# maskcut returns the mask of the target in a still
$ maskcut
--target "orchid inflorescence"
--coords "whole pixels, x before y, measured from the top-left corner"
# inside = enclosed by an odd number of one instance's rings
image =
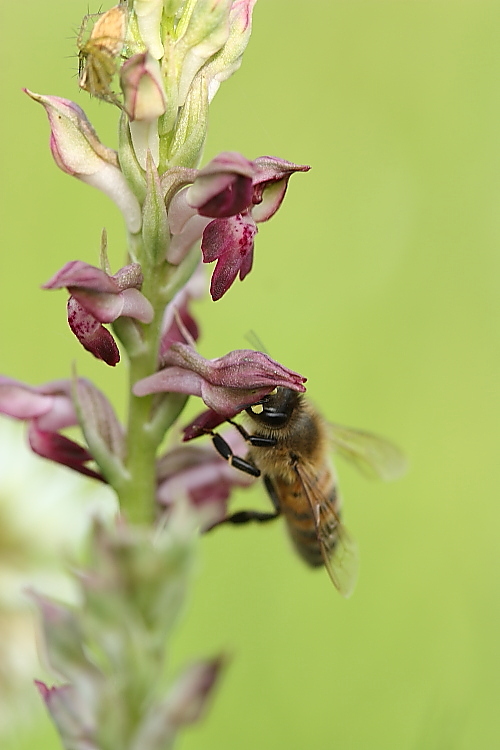
[[[214,264],[209,294],[215,302],[251,272],[257,226],[273,217],[283,201],[291,175],[310,169],[270,155],[249,159],[238,153],[225,151],[200,168],[210,102],[221,84],[237,69],[250,36],[254,0],[128,0],[84,23],[79,37],[80,87],[119,110],[119,147],[117,152],[102,144],[83,110],[71,100],[25,92],[45,108],[50,124],[50,146],[55,162],[65,172],[99,189],[110,197],[122,213],[128,233],[128,256],[123,267],[113,272],[107,259],[107,235],[103,231],[99,265],[71,259],[42,286],[45,290],[68,290],[67,318],[70,329],[87,352],[113,368],[125,354],[130,374],[128,422],[121,425],[108,398],[91,382],[75,374],[43,385],[28,385],[7,377],[0,379],[0,412],[28,423],[29,444],[35,453],[111,486],[116,491],[122,519],[114,529],[94,528],[92,569],[81,576],[82,608],[74,609],[38,596],[49,663],[67,681],[61,687],[38,686],[66,747],[170,748],[176,729],[196,719],[220,669],[220,659],[199,663],[182,676],[166,697],[152,698],[150,691],[155,689],[164,640],[180,602],[194,528],[223,517],[231,487],[248,485],[253,479],[233,469],[210,445],[185,444],[163,449],[165,435],[178,421],[189,396],[201,397],[208,410],[190,425],[187,434],[202,433],[254,404],[279,386],[303,392],[305,379],[257,350],[237,350],[213,359],[203,358],[194,347],[200,331],[190,303],[205,292],[204,264]],[[140,668],[131,656],[134,638],[140,638],[144,653]],[[185,501],[199,512],[193,525],[177,506]],[[81,432],[80,442],[64,435],[64,429],[77,427]],[[118,686],[118,697],[105,678],[111,674]],[[130,640],[124,635],[124,619],[135,634]],[[158,509],[173,508],[166,522]],[[137,591],[141,580],[149,594]]]

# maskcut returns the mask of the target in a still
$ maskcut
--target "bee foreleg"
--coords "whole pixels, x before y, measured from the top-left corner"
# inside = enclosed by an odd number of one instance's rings
[[[212,439],[214,446],[221,456],[230,463],[230,465],[237,469],[256,477],[259,477],[261,472],[250,462],[238,456],[234,455],[231,448],[227,442],[222,436],[217,433],[211,433]]]
[[[242,425],[228,418],[227,422],[235,427],[245,440],[247,442],[251,445],[255,447],[272,447],[276,446],[277,442],[275,438],[271,438],[258,436],[249,434]]]
[[[205,531],[209,531],[216,527],[226,523],[237,524],[243,524],[254,521],[261,523],[273,520],[281,514],[277,511],[273,513],[247,510],[249,511],[239,511],[215,523]]]

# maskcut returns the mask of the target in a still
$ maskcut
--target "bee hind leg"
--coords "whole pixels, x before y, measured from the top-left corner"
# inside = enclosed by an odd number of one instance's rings
[[[264,523],[275,519],[281,514],[277,511],[273,512],[264,512],[248,510],[244,511],[239,511],[215,523],[205,531],[209,531],[223,524],[229,523],[237,525],[252,522]]]

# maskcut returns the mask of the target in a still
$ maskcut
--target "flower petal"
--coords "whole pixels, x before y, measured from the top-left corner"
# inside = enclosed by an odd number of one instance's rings
[[[213,430],[221,424],[226,421],[226,418],[222,415],[210,409],[207,409],[200,414],[185,427],[183,429],[183,442],[187,442],[191,440],[206,434]]]
[[[307,165],[298,165],[275,157],[265,156],[256,158],[255,163],[258,170],[253,182],[254,190],[252,215],[257,223],[266,221],[274,215],[280,206],[284,198],[290,177],[296,172],[306,172],[311,168]]]
[[[174,343],[166,353],[164,359],[165,368],[154,374],[137,382],[133,388],[134,395],[141,396],[157,392],[175,392],[200,396],[209,408],[226,417],[231,417],[258,401],[278,386],[287,387],[300,392],[305,391],[304,383],[305,378],[274,361],[268,355],[251,350],[236,350],[218,359],[208,360],[204,358],[190,346],[182,343]]]
[[[173,506],[181,498],[186,496],[197,509],[203,511],[204,520],[203,524],[205,528],[226,516],[227,501],[234,487],[247,487],[255,481],[253,477],[235,469],[217,453],[211,444],[199,446],[176,446],[158,460],[157,469],[157,501],[162,505],[168,507]],[[235,429],[224,436],[235,454],[245,455],[247,448],[243,439]]]
[[[73,287],[105,293],[118,294],[120,291],[120,287],[116,281],[102,270],[98,268],[81,261],[75,260],[67,263],[47,282],[41,287],[44,289],[55,289]]]
[[[242,280],[252,267],[254,240],[257,228],[253,219],[249,214],[239,214],[227,219],[216,219],[207,226],[204,232],[201,246],[204,263],[218,261],[212,276],[210,290],[212,298],[215,301],[219,299],[227,292],[239,273]]]
[[[67,380],[54,381],[38,387],[34,387],[6,377],[0,377],[0,413],[21,420],[27,420],[36,419],[40,428],[45,430],[54,431],[77,424],[77,419],[71,398],[71,382]]]
[[[30,423],[28,434],[29,443],[33,452],[42,457],[48,459],[72,469],[82,474],[99,480],[105,482],[105,480],[101,474],[85,466],[86,463],[93,460],[92,456],[84,447],[56,432],[43,430],[39,428],[35,420]]]
[[[253,192],[252,181],[255,171],[253,163],[237,152],[223,152],[209,162],[198,174],[192,186],[187,189],[186,199],[189,205],[197,209],[199,214],[214,218],[222,218],[232,216],[240,213],[251,206]]]
[[[101,325],[99,321],[85,310],[74,297],[70,297],[68,301],[68,324],[73,332],[85,349],[93,354],[97,359],[101,359],[107,364],[114,367],[120,360],[120,356],[118,348],[111,333]]]
[[[137,233],[141,226],[142,217],[139,203],[119,167],[116,153],[111,149],[106,148],[99,140],[95,131],[81,108],[73,102],[59,97],[38,95],[25,89],[26,93],[33,99],[43,105],[47,113],[51,129],[50,147],[56,164],[64,171],[98,188],[110,197],[120,209],[130,232]]]

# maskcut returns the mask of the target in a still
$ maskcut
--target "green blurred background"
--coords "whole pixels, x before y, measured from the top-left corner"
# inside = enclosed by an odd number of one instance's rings
[[[260,0],[254,10],[254,32],[240,71],[223,86],[213,102],[206,160],[222,150],[239,150],[250,158],[269,153],[314,167],[309,174],[293,176],[284,205],[269,224],[260,226],[253,273],[215,305],[207,300],[197,306],[204,333],[200,349],[208,357],[246,346],[245,333],[255,330],[274,358],[308,376],[309,394],[329,419],[387,434],[405,448],[412,466],[407,478],[393,484],[369,483],[347,465],[339,465],[347,524],[361,547],[361,574],[354,596],[346,602],[336,593],[324,572],[309,572],[292,553],[282,523],[260,528],[222,529],[203,540],[193,596],[172,647],[172,671],[192,657],[225,651],[232,660],[206,721],[182,735],[179,750],[319,749],[456,750],[500,748],[499,704],[500,692],[500,460],[500,1]],[[86,355],[66,328],[63,294],[42,293],[38,286],[68,259],[96,262],[101,228],[106,224],[115,268],[123,260],[124,232],[118,210],[100,193],[62,174],[51,161],[45,112],[21,93],[21,87],[72,98],[85,108],[104,142],[115,146],[115,111],[77,91],[74,32],[87,9],[87,0],[28,1],[1,5],[3,214],[1,230],[1,372],[34,383],[69,375],[71,362],[114,396],[117,409],[123,414],[126,378]],[[41,710],[36,724],[21,727],[1,745],[9,750],[59,748],[54,731]],[[237,497],[235,507],[268,506],[262,489]]]

